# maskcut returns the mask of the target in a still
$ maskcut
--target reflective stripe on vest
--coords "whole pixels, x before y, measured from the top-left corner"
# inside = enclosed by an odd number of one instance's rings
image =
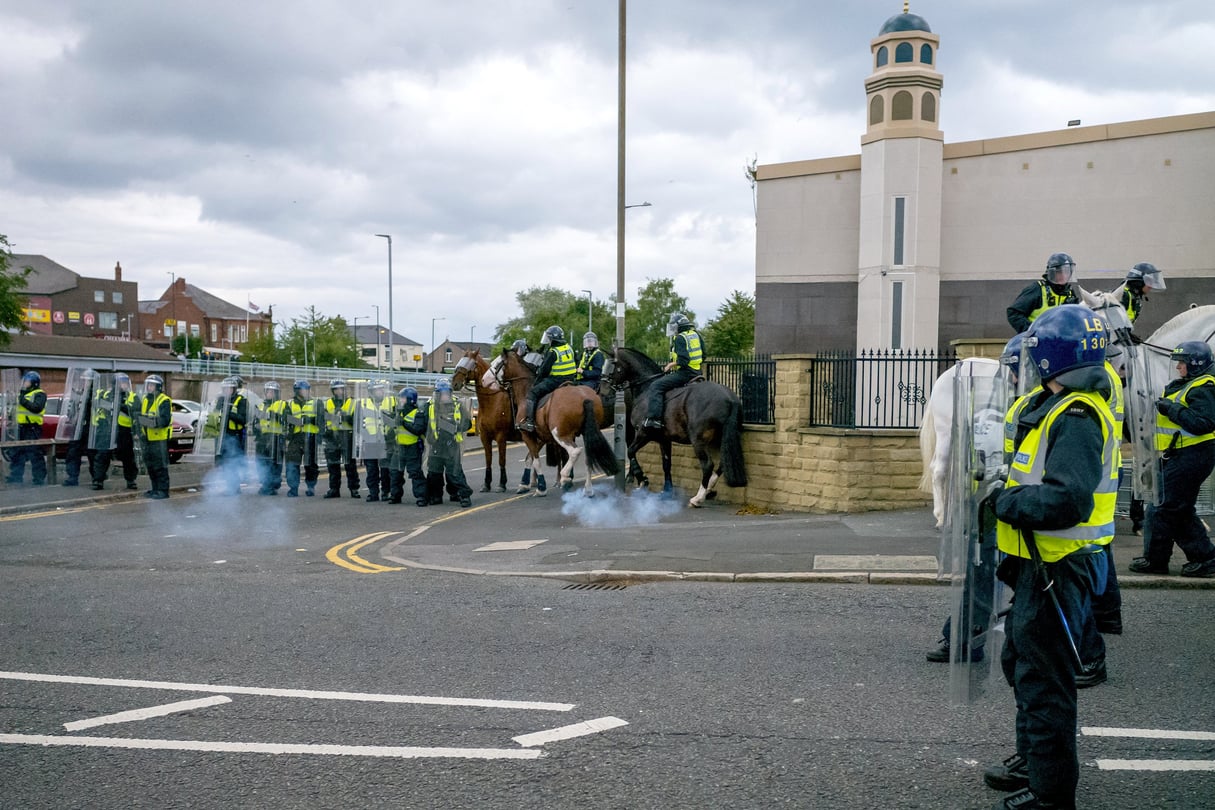
[[[280,399],[272,402],[263,401],[257,408],[261,412],[260,423],[263,434],[281,434],[285,431],[281,417],[284,412],[286,403]]]
[[[596,355],[601,354],[600,350],[597,348],[592,351],[584,353],[578,365],[578,374],[579,378],[585,378],[585,372],[592,369],[592,363]]]
[[[1099,415],[1103,439],[1101,480],[1093,496],[1093,508],[1085,520],[1070,528],[1034,531],[1038,552],[1044,562],[1055,562],[1086,546],[1108,544],[1114,537],[1114,513],[1118,482],[1117,447],[1121,437],[1115,431],[1113,414],[1101,396],[1090,392],[1071,392],[1061,398],[1039,424],[1029,431],[1018,447],[1010,469],[1006,489],[1024,485],[1040,485],[1043,479],[1046,450],[1049,443],[1049,434],[1056,420],[1073,404],[1084,402]],[[997,522],[997,540],[999,549],[1007,554],[1030,559],[1030,552],[1018,529],[1002,521]]]
[[[428,423],[430,427],[430,431],[437,442],[439,433],[434,413],[435,401],[432,399],[428,406]],[[453,419],[454,423],[459,426],[462,417],[459,400],[454,400]],[[464,436],[464,432],[457,429],[454,435],[456,443],[462,443]]]
[[[553,346],[552,351],[556,354],[556,358],[551,368],[549,376],[557,378],[563,378],[576,376],[577,370],[574,353],[571,347],[567,345]]]
[[[399,445],[410,446],[420,441],[421,437],[403,428],[397,431],[396,440]],[[411,411],[404,415],[403,421],[408,424],[415,419],[418,412],[416,405]]]
[[[1004,426],[1004,442],[1003,446],[1006,463],[1011,463],[1011,459],[1015,451],[1015,441],[1017,429],[1017,421],[1032,398],[1043,390],[1040,385],[1024,395],[1017,398],[1006,414]]]
[[[244,429],[245,426],[236,422],[231,419],[231,415],[236,411],[243,398],[241,394],[236,394],[233,399],[228,409],[229,417],[227,426],[228,431],[236,432]]]
[[[1168,417],[1158,412],[1156,424],[1156,450],[1163,451],[1173,448],[1181,448],[1196,445],[1215,439],[1215,432],[1203,434],[1191,434]],[[1215,377],[1209,374],[1205,374],[1196,378],[1173,394],[1163,397],[1187,406],[1187,397],[1190,390],[1201,385],[1215,385]]]
[[[1037,318],[1050,308],[1072,302],[1070,295],[1066,292],[1063,294],[1057,294],[1043,281],[1039,279],[1038,283],[1041,289],[1041,301],[1039,307],[1032,311],[1027,317],[1031,324]]]
[[[303,422],[298,425],[292,425],[292,433],[300,433],[315,434],[319,433],[319,427],[316,423],[316,399],[310,399],[300,402],[294,399],[290,402],[292,418]]]
[[[353,416],[354,400],[351,398],[346,399],[340,407],[335,407],[334,399],[330,398],[325,403],[326,410],[330,417],[329,421],[332,423],[335,419],[337,423],[334,429],[340,431],[352,431],[352,425],[345,420],[336,418],[336,414],[339,412],[345,415]]]
[[[168,396],[161,391],[151,403],[151,407],[149,410],[149,401],[145,396],[141,403],[141,414],[145,416],[158,416],[161,404],[171,401]],[[171,426],[161,427],[144,427],[146,438],[150,441],[166,441],[169,437]]]
[[[688,367],[696,371],[700,370],[703,359],[701,337],[694,331],[686,331],[673,338],[670,356],[671,362],[678,363],[678,355],[675,349],[675,341],[682,337],[685,343],[689,360]]]
[[[133,425],[133,420],[130,414],[132,407],[136,401],[136,396],[134,391],[129,391],[125,396],[121,406],[123,406],[119,411],[117,420],[119,427],[131,428]]]
[[[34,413],[30,411],[20,402],[18,397],[17,418],[18,424],[42,425],[44,421],[43,413]],[[41,389],[36,387],[31,389],[27,392],[26,397],[31,399],[39,393],[43,393]]]

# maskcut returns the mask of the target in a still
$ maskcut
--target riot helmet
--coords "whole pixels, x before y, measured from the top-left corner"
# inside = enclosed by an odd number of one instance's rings
[[[418,393],[416,389],[410,386],[406,386],[399,390],[398,397],[406,411],[411,410],[417,407],[418,397]]]
[[[1212,351],[1208,344],[1201,341],[1186,341],[1177,346],[1173,351],[1170,359],[1176,363],[1184,363],[1186,367],[1186,377],[1191,379],[1212,371],[1213,357]]]
[[[528,347],[526,341],[522,339],[516,339],[511,345],[510,350],[515,352],[520,357],[527,355]]]
[[[302,392],[306,393],[310,392],[311,386],[307,380],[300,379],[293,382],[293,391],[296,395]]]
[[[31,371],[26,371],[22,378],[24,384],[28,382],[28,387],[36,388],[40,386],[41,381],[39,372]]]
[[[131,381],[128,374],[121,372],[117,372],[114,376],[115,385],[118,390],[124,393],[131,391]]]
[[[1023,333],[1019,333],[1008,341],[1001,354],[999,360],[1002,366],[1007,369],[1013,376],[1014,382],[1019,374],[1023,344]]]
[[[271,401],[275,401],[280,398],[281,386],[277,381],[271,380],[264,383],[264,399]]]
[[[1163,274],[1153,264],[1146,262],[1140,262],[1128,271],[1126,277],[1126,286],[1137,293],[1141,293],[1145,286],[1153,290],[1165,290],[1166,286]]]
[[[1060,286],[1066,285],[1071,282],[1075,267],[1075,262],[1069,254],[1060,252],[1052,254],[1047,261],[1044,276],[1049,284]]]
[[[1089,309],[1075,304],[1065,304],[1049,309],[1036,319],[1025,334],[1024,340],[1035,369],[1044,383],[1074,369],[1103,365],[1109,336],[1106,324]]]
[[[436,400],[441,403],[451,403],[453,396],[451,382],[446,379],[441,379],[435,383],[434,390]]]
[[[331,380],[330,387],[332,393],[336,394],[340,391],[344,394],[347,384],[345,380],[335,379]]]
[[[145,394],[159,394],[163,393],[164,387],[164,383],[163,378],[158,375],[148,375],[144,381],[144,390]]]
[[[596,334],[591,331],[587,331],[583,337],[583,348],[588,350],[599,348],[599,341]]]
[[[692,323],[683,312],[675,312],[671,314],[666,327],[666,336],[673,337],[679,332],[685,331],[692,328]]]
[[[564,333],[561,327],[556,324],[547,328],[542,336],[541,343],[542,346],[549,346],[555,344],[560,344],[565,342]]]
[[[370,386],[370,393],[373,398],[379,399],[383,399],[386,393],[387,387],[387,382],[383,380],[374,380]]]
[[[225,377],[221,382],[221,387],[224,389],[225,393],[234,393],[239,387],[238,382],[239,378],[234,376]]]

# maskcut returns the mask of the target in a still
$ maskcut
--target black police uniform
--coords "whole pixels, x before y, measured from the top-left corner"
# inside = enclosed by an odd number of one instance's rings
[[[700,335],[693,329],[687,328],[672,337],[672,351],[676,367],[650,384],[648,391],[649,395],[647,421],[663,422],[666,393],[685,385],[701,373],[690,366],[692,362],[689,341],[693,338],[700,342]],[[701,353],[703,357],[703,347]]]
[[[1062,285],[1050,284],[1044,276],[1024,288],[1012,304],[1006,310],[1007,319],[1014,332],[1019,334],[1028,330],[1033,320],[1048,308],[1065,304],[1078,304],[1079,299],[1070,284]]]

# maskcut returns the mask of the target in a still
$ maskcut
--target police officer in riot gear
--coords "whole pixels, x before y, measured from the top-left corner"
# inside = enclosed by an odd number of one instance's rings
[[[428,506],[426,477],[422,467],[425,435],[427,431],[427,412],[418,408],[418,391],[410,385],[399,390],[395,440],[397,451],[393,458],[389,503],[401,504],[404,491],[404,479],[406,475],[410,478],[412,494],[418,507]]]
[[[240,494],[240,488],[245,472],[247,445],[247,426],[249,419],[249,403],[244,391],[244,380],[238,376],[231,376],[222,380],[222,393],[215,409],[220,415],[220,451],[216,458],[216,467],[221,470],[225,484],[225,494],[235,496]]]
[[[357,463],[353,455],[353,421],[354,401],[346,396],[347,386],[345,380],[335,379],[330,384],[332,396],[325,401],[324,428],[322,433],[325,446],[325,454],[329,479],[329,487],[323,498],[340,498],[341,473],[344,465],[349,492],[352,498],[359,498],[360,478]]]
[[[1015,333],[1025,332],[1035,320],[1050,308],[1062,305],[1079,303],[1079,299],[1072,285],[1075,263],[1070,255],[1063,253],[1054,253],[1048,258],[1043,277],[1024,288],[1012,305],[1007,308],[1007,318]]]
[[[691,322],[683,313],[676,312],[671,315],[667,325],[667,335],[670,339],[670,360],[664,367],[664,376],[654,381],[649,387],[648,414],[641,427],[659,432],[665,429],[663,418],[666,394],[670,391],[685,385],[699,375],[704,354],[702,340]]]
[[[429,445],[429,453],[427,459],[427,500],[430,505],[441,505],[446,478],[446,491],[465,508],[470,507],[472,491],[467,482],[462,469],[461,450],[464,435],[471,426],[469,415],[465,413],[459,400],[454,397],[450,381],[443,379],[436,383],[433,396],[427,408],[427,441]]]
[[[259,487],[258,494],[265,496],[277,495],[282,484],[283,474],[282,460],[284,451],[285,429],[284,415],[286,404],[281,398],[281,386],[276,380],[270,380],[263,385],[263,400],[256,408],[256,417],[254,423],[255,456],[258,471]]]
[[[1163,275],[1152,263],[1142,262],[1134,265],[1132,269],[1128,271],[1120,294],[1118,289],[1112,293],[1121,303],[1129,319],[1133,323],[1137,318],[1142,308],[1142,302],[1149,300],[1147,294],[1155,290],[1162,290],[1166,289],[1165,281]]]
[[[599,342],[597,336],[594,332],[589,331],[584,334],[583,341],[583,354],[579,361],[577,379],[580,384],[592,387],[597,390],[602,377],[606,357],[599,347]]]
[[[116,459],[121,464],[127,490],[137,490],[138,467],[135,452],[133,432],[134,420],[138,406],[137,397],[128,374],[119,372],[114,375],[114,396],[116,400],[117,426],[114,451],[98,455],[99,477],[104,481],[107,476],[112,459]]]
[[[525,412],[516,425],[517,429],[532,432],[536,429],[534,419],[536,404],[542,397],[552,392],[563,383],[577,380],[577,370],[573,350],[567,343],[561,326],[554,325],[545,330],[541,341],[544,357],[537,371],[536,378],[528,393],[524,404]]]
[[[18,440],[29,441],[41,439],[44,412],[46,403],[46,395],[40,388],[40,375],[34,371],[27,371],[23,376],[16,409],[17,433]],[[24,468],[27,460],[31,467],[31,485],[36,486],[44,486],[47,472],[45,456],[41,447],[33,446],[20,446],[13,450],[10,470],[6,480],[9,485],[22,484],[24,477]]]
[[[144,391],[140,401],[137,429],[143,431],[145,464],[150,480],[151,488],[143,496],[154,499],[167,499],[169,495],[169,470],[168,441],[171,429],[171,400],[164,391],[164,380],[158,375],[149,375],[144,382]]]
[[[319,426],[317,408],[318,400],[311,398],[311,384],[306,380],[300,379],[293,382],[293,398],[283,407],[288,434],[285,458],[286,464],[285,474],[288,490],[287,497],[298,497],[302,470],[307,496],[313,496],[319,475],[318,454]]]
[[[1114,533],[1114,509],[1117,491],[1119,436],[1107,401],[1109,381],[1103,366],[1109,335],[1104,323],[1089,310],[1078,305],[1060,305],[1038,316],[1024,338],[1043,388],[1030,394],[1016,421],[1015,451],[1007,482],[994,498],[998,549],[1007,556],[998,568],[1000,579],[1015,590],[1000,664],[1014,691],[1017,710],[1015,755],[986,771],[983,779],[992,788],[1015,792],[996,806],[1008,808],[1074,808],[1079,769],[1076,745],[1077,719],[1076,675],[1081,667],[1078,634],[1090,613],[1093,594],[1104,589],[1105,553]]]
[[[1157,401],[1156,446],[1162,453],[1161,483],[1162,501],[1159,506],[1148,506],[1143,532],[1144,555],[1130,563],[1130,570],[1142,573],[1167,574],[1173,543],[1180,547],[1187,559],[1181,570],[1183,577],[1215,577],[1215,548],[1203,523],[1197,516],[1195,506],[1200,488],[1215,468],[1215,365],[1211,348],[1202,341],[1186,341],[1175,348],[1171,355],[1179,376],[1168,384]]]

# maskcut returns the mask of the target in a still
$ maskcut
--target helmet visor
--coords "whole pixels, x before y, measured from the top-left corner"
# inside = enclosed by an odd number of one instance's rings
[[[1047,278],[1050,283],[1059,285],[1071,283],[1075,266],[1069,263],[1047,268]]]
[[[1158,271],[1149,273],[1143,275],[1143,284],[1155,290],[1162,290],[1166,289],[1165,281],[1162,272]]]

